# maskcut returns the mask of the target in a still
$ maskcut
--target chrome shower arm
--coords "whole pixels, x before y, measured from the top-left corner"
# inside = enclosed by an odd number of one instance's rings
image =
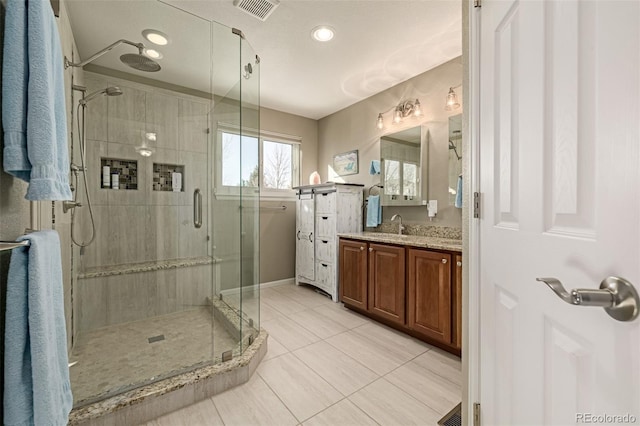
[[[120,39],[107,47],[96,53],[87,59],[81,62],[73,63],[65,56],[64,61],[64,66],[66,70],[69,67],[81,67],[91,62],[100,57],[121,44],[128,44],[135,47],[139,48],[139,54],[142,54],[145,47],[143,43],[135,43],[124,39]]]

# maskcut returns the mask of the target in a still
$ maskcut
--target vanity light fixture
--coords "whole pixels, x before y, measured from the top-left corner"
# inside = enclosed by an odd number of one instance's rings
[[[389,111],[393,110],[393,118],[392,120],[394,124],[398,124],[402,122],[403,119],[413,115],[413,116],[418,117],[422,115],[421,105],[418,99],[415,99],[415,101],[410,100],[402,101],[397,105],[386,111],[379,113],[378,116],[376,126],[379,130],[384,128],[384,120],[383,115]]]
[[[458,101],[457,95],[454,90],[455,88],[463,86],[461,84],[456,86],[450,87],[448,94],[446,99],[445,110],[450,111],[452,111],[459,108],[460,107],[460,103]]]
[[[334,31],[332,27],[325,25],[314,27],[311,32],[313,39],[322,42],[326,42],[331,40],[334,36]]]
[[[149,41],[157,45],[164,46],[169,43],[169,39],[168,35],[158,30],[150,29],[146,29],[142,31],[142,35]]]

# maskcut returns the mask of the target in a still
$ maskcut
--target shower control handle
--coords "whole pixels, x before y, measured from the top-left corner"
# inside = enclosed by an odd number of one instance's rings
[[[200,189],[196,188],[194,191],[193,201],[194,215],[193,219],[195,228],[201,228],[202,224],[202,195]]]

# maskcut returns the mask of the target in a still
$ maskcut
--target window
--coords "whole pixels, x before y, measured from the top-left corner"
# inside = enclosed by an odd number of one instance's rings
[[[243,186],[258,187],[258,166],[259,162],[258,149],[258,138],[250,136],[241,136],[237,133],[221,132],[222,146],[222,155],[221,168],[222,186],[227,187],[238,187]]]
[[[262,142],[263,172],[263,188],[268,189],[283,190],[290,189],[298,185],[299,181],[296,177],[299,175],[298,170],[298,162],[293,159],[299,156],[299,144],[295,144],[265,140]]]
[[[221,160],[216,175],[219,183],[216,192],[220,194],[235,195],[239,194],[239,187],[254,187],[260,190],[261,196],[268,197],[293,197],[295,194],[292,188],[299,185],[300,179],[300,145],[299,140],[265,132],[259,137],[254,133],[240,136],[238,129],[219,127],[218,134],[219,145],[218,156]]]

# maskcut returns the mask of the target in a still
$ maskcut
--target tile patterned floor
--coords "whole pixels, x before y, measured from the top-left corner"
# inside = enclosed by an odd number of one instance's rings
[[[149,422],[144,426],[251,425],[314,425],[436,425],[438,420],[452,409],[461,399],[461,362],[458,358],[346,309],[305,286],[284,285],[263,290],[261,303],[262,325],[269,333],[268,352],[255,374],[246,384],[194,405]]]
[[[79,361],[70,370],[70,376],[75,405],[83,401],[88,402],[131,389],[159,378],[171,371],[175,373],[192,369],[192,366],[209,362],[214,355],[219,357],[221,353],[234,348],[237,342],[218,321],[214,321],[210,308],[205,307],[198,308],[138,321],[125,323],[106,327],[80,334],[71,354],[70,362]],[[163,335],[165,340],[149,343],[149,337]]]

